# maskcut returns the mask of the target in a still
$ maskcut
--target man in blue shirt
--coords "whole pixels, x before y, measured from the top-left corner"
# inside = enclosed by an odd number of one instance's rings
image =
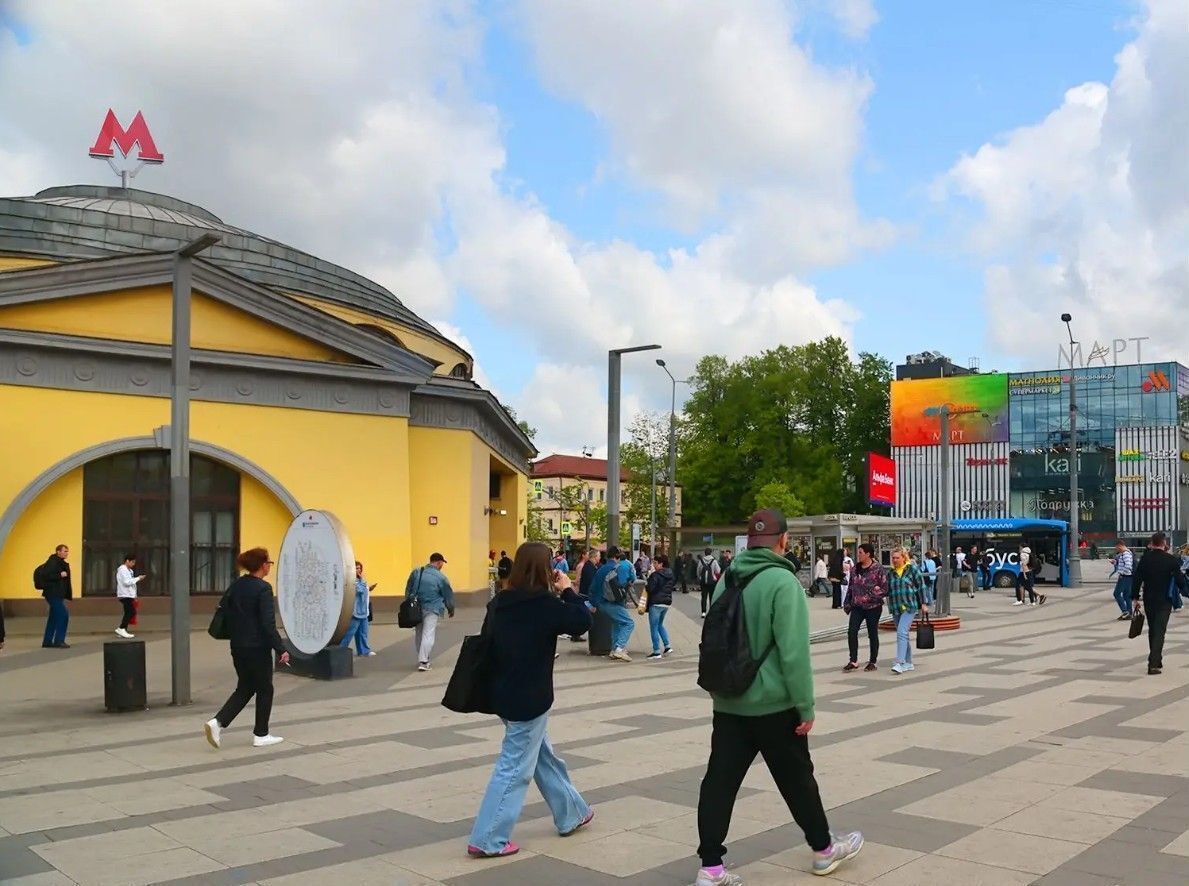
[[[436,552],[431,555],[429,564],[413,570],[406,583],[406,596],[415,596],[421,604],[423,620],[415,629],[415,643],[418,653],[418,671],[430,670],[430,658],[436,637],[437,622],[447,612],[452,619],[455,611],[453,591],[449,581],[441,569],[447,562],[442,554]]]
[[[620,588],[632,588],[635,577],[633,567],[616,546],[608,549],[608,559],[595,574],[591,589],[591,598],[588,604],[593,611],[601,610],[612,620],[612,649],[609,658],[629,663],[631,659],[627,652],[627,646],[635,626],[635,620],[627,608],[627,601],[619,603],[606,599],[604,591],[607,585],[608,576],[613,575],[616,586]]]

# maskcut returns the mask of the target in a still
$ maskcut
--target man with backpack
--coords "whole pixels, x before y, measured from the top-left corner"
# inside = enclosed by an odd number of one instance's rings
[[[736,796],[757,754],[761,754],[794,819],[801,828],[813,852],[813,873],[826,876],[861,850],[864,840],[860,832],[832,835],[814,774],[807,738],[815,719],[815,702],[809,638],[809,616],[804,591],[783,554],[787,548],[787,522],[779,510],[762,509],[749,520],[747,550],[741,552],[718,585],[703,629],[698,684],[711,693],[714,707],[710,757],[700,792],[698,812],[700,869],[694,886],[740,886],[742,880],[724,869],[725,842]]]
[[[711,548],[706,548],[703,555],[697,560],[697,578],[701,593],[701,617],[705,619],[710,603],[711,596],[721,576],[722,572],[720,565],[714,556]]]
[[[70,566],[67,560],[70,551],[67,545],[60,544],[46,562],[34,571],[34,586],[41,592],[49,608],[42,646],[46,648],[67,649],[71,647],[65,642],[69,619],[69,611],[65,603],[73,597]]]
[[[627,608],[635,579],[634,568],[618,547],[611,546],[607,552],[608,558],[594,576],[588,605],[593,612],[600,611],[612,621],[612,633],[610,659],[623,662],[632,662],[627,647],[635,626],[635,619]]]

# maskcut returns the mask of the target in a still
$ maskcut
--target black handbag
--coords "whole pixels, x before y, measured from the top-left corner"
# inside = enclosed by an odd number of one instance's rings
[[[917,627],[916,648],[922,650],[930,650],[935,648],[935,630],[929,619],[928,612],[924,616],[924,621],[918,623]]]
[[[492,644],[488,624],[492,618],[492,610],[489,605],[488,614],[480,634],[467,636],[463,640],[452,674],[441,703],[446,708],[455,712],[493,714],[490,685],[492,673]]]
[[[1145,622],[1145,617],[1143,612],[1135,612],[1132,617],[1130,622],[1128,636],[1131,640],[1138,637],[1142,634]]]
[[[423,622],[423,613],[418,594],[424,567],[419,571],[417,584],[412,595],[406,595],[398,610],[397,619],[398,627],[408,629],[415,628]]]
[[[208,633],[213,639],[226,641],[230,639],[230,631],[227,622],[227,608],[229,589],[223,595],[212,616],[208,629]]]

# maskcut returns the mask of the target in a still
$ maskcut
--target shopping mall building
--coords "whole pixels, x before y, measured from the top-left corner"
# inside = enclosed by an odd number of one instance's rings
[[[536,450],[495,398],[472,380],[473,358],[378,284],[309,254],[224,222],[202,208],[157,193],[76,185],[0,201],[0,597],[7,612],[44,612],[30,574],[61,542],[71,547],[76,611],[114,612],[113,575],[125,552],[135,552],[147,578],[139,587],[148,610],[164,610],[168,586],[171,292],[175,251],[209,231],[221,239],[193,261],[191,420],[192,525],[191,584],[197,609],[208,608],[234,575],[238,550],[263,544],[276,552],[293,516],[308,507],[336,513],[379,595],[402,595],[408,570],[440,550],[456,590],[487,592],[489,549],[514,549],[525,534],[528,469]]]
[[[891,383],[892,451],[898,474],[895,516],[934,517],[938,512],[940,476],[941,405],[950,406],[952,516],[959,518],[1017,517],[1069,520],[1070,369],[1024,373],[972,373],[900,380]],[[1186,424],[1189,401],[1189,368],[1168,362],[1125,365],[1094,365],[1072,370],[1076,389],[1081,541],[1104,546],[1121,537],[1136,543],[1155,530],[1169,531],[1182,543],[1189,510],[1189,440]]]

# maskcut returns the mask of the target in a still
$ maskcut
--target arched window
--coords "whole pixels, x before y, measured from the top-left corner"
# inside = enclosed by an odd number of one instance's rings
[[[450,372],[451,377],[456,379],[469,380],[472,378],[472,369],[465,363],[457,363]]]
[[[137,571],[147,575],[137,588],[140,596],[164,596],[169,594],[169,453],[158,449],[117,454],[85,465],[83,480],[83,595],[114,596],[114,573],[128,552],[137,555]],[[196,455],[191,457],[191,592],[196,593],[222,593],[236,574],[235,561],[239,543],[240,477],[237,471],[210,459]]]

